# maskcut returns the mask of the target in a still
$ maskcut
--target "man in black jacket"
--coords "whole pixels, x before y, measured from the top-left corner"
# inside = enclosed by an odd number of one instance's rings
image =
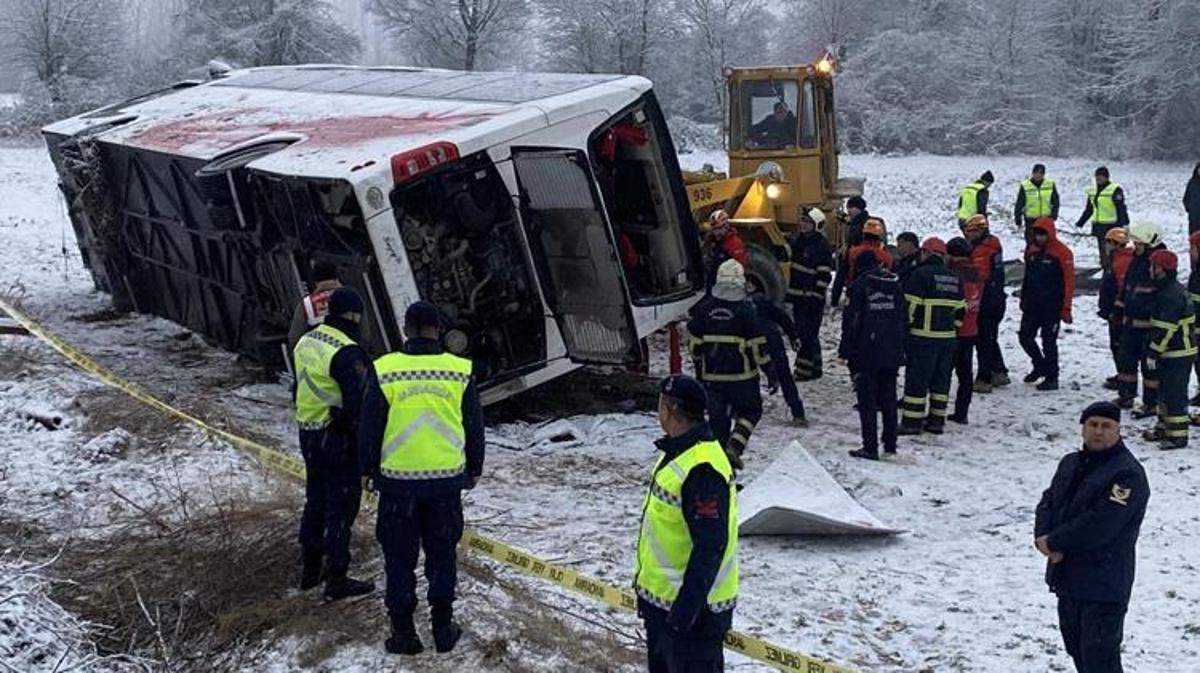
[[[1073,658],[1078,673],[1121,673],[1120,645],[1123,638],[1123,624],[1135,573],[1136,542],[1151,491],[1142,466],[1125,446],[1120,435],[1120,408],[1107,401],[1090,405],[1081,415],[1083,448],[1064,457],[1036,509],[1035,546],[1048,560],[1045,579],[1051,591],[1057,594],[1060,628],[1067,653]]]
[[[791,262],[787,300],[791,303],[796,331],[796,373],[803,380],[813,380],[822,377],[822,356],[819,335],[824,314],[826,294],[831,278],[833,261],[830,247],[823,233],[817,230],[818,219],[823,223],[824,215],[818,208],[807,211],[801,206],[798,218],[796,235],[790,240]]]
[[[1187,185],[1183,199],[1183,204],[1187,213],[1189,222],[1189,234],[1200,231],[1200,163],[1197,163]]]
[[[904,293],[898,277],[880,266],[874,254],[863,251],[855,262],[860,273],[848,291],[848,306],[843,314],[842,335],[838,356],[847,361],[853,377],[859,412],[863,446],[850,452],[850,456],[874,460],[879,459],[877,413],[883,416],[882,440],[885,454],[895,454],[897,447],[897,414],[896,393],[897,371],[903,359],[903,348],[907,330],[907,318]]]
[[[896,242],[895,271],[902,285],[920,263],[920,240],[914,232],[906,231],[897,235]]]
[[[1157,407],[1159,423],[1143,435],[1147,441],[1159,441],[1161,449],[1176,449],[1187,447],[1189,423],[1187,390],[1193,361],[1197,353],[1193,332],[1195,321],[1194,308],[1186,290],[1176,279],[1178,264],[1177,256],[1169,250],[1158,250],[1151,255],[1152,277],[1157,287],[1153,300],[1148,358],[1151,368],[1156,372],[1160,387],[1160,403]]]
[[[407,338],[401,350],[378,358],[365,386],[359,443],[360,470],[372,480],[380,495],[376,533],[384,554],[387,585],[385,602],[392,625],[392,633],[384,645],[388,653],[414,655],[424,651],[412,620],[417,603],[415,569],[419,553],[423,547],[433,636],[437,652],[451,652],[463,631],[452,619],[456,587],[456,547],[463,533],[462,490],[474,488],[483,470],[485,443],[482,409],[470,361],[444,352],[441,342],[441,322],[438,308],[421,300],[407,308],[404,327]]]
[[[846,224],[845,239],[838,255],[837,266],[837,274],[831,292],[830,304],[835,307],[840,304],[843,292],[848,282],[848,276],[851,266],[849,256],[849,250],[863,241],[863,228],[865,224],[871,217],[867,209],[867,204],[864,198],[860,196],[853,196],[846,200],[846,211],[849,218]]]
[[[766,348],[770,361],[763,369],[768,381],[768,389],[771,395],[781,388],[792,417],[792,424],[798,427],[808,427],[804,406],[799,394],[788,360],[784,339],[784,335],[795,342],[798,328],[786,311],[760,292],[749,295],[758,313],[760,332],[766,340]]]
[[[298,338],[293,352],[297,378],[296,399],[299,441],[306,468],[306,493],[299,534],[303,565],[300,589],[307,590],[325,580],[324,595],[328,601],[367,593],[375,589],[371,582],[349,578],[351,531],[359,509],[361,487],[356,457],[356,443],[363,380],[368,370],[367,356],[360,344],[359,326],[364,304],[353,288],[340,287],[331,291],[327,298],[328,313],[322,323]]]
[[[932,237],[922,243],[922,262],[904,284],[908,321],[908,337],[906,343],[906,369],[900,435],[914,435],[926,432],[942,435],[945,426],[958,328],[962,324],[966,307],[961,280],[945,263],[946,245],[940,238]]]
[[[736,493],[729,464],[725,462],[711,430],[705,422],[706,395],[704,387],[689,376],[671,376],[660,384],[658,419],[665,435],[654,443],[662,455],[656,464],[643,512],[634,581],[638,613],[645,622],[649,673],[711,672],[723,670],[723,638],[732,625],[737,583]]]
[[[1134,256],[1127,271],[1121,295],[1124,306],[1124,323],[1120,336],[1118,350],[1118,397],[1115,404],[1126,409],[1133,408],[1137,392],[1139,366],[1142,374],[1142,406],[1133,412],[1135,418],[1147,418],[1156,414],[1159,386],[1156,374],[1149,366],[1148,357],[1150,322],[1153,305],[1153,295],[1156,289],[1151,273],[1150,256],[1157,250],[1165,249],[1159,227],[1152,223],[1138,223],[1130,227],[1130,239],[1134,244]]]

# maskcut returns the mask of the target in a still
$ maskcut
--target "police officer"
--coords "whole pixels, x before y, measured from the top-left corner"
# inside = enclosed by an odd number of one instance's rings
[[[977,214],[982,214],[986,216],[989,196],[989,188],[994,182],[994,176],[990,170],[984,172],[979,179],[970,183],[961,190],[956,213],[960,229],[968,219]]]
[[[1107,167],[1102,166],[1096,169],[1094,176],[1094,184],[1087,189],[1087,204],[1075,226],[1080,229],[1090,218],[1092,222],[1091,234],[1096,238],[1102,263],[1106,263],[1104,252],[1104,242],[1107,231],[1112,228],[1129,226],[1129,221],[1124,192],[1117,183],[1110,181],[1110,175]]]
[[[1157,287],[1153,300],[1148,358],[1151,368],[1155,370],[1159,384],[1158,424],[1143,435],[1147,441],[1159,441],[1161,449],[1176,449],[1187,447],[1189,421],[1187,388],[1197,350],[1193,332],[1195,324],[1194,308],[1186,290],[1176,279],[1178,264],[1177,256],[1169,250],[1159,250],[1150,255],[1152,277]]]
[[[299,532],[302,555],[301,590],[313,588],[325,579],[324,596],[328,601],[367,593],[373,590],[373,583],[349,578],[351,530],[359,509],[361,487],[355,451],[363,381],[368,369],[366,353],[358,344],[363,301],[352,288],[337,288],[328,297],[328,313],[321,324],[299,338],[293,354],[296,370],[296,417],[299,427],[299,441],[306,468],[305,502]]]
[[[463,532],[462,490],[473,488],[482,473],[484,458],[484,430],[481,406],[470,361],[443,351],[439,311],[432,304],[421,301],[409,306],[405,316],[406,341],[401,351],[378,357],[366,385],[359,452],[363,471],[371,478],[380,495],[376,534],[384,555],[387,580],[386,604],[393,631],[384,646],[389,653],[414,655],[424,650],[412,620],[417,602],[414,571],[420,549],[424,549],[433,638],[437,652],[450,652],[463,632],[453,618],[456,583],[456,546]]]
[[[654,443],[662,453],[652,472],[641,519],[634,577],[639,616],[645,621],[649,673],[715,672],[723,670],[723,637],[730,628],[738,592],[737,511],[734,472],[725,452],[704,420],[706,398],[704,386],[688,376],[671,376],[661,383],[657,417],[666,435]]]
[[[792,307],[793,319],[798,333],[795,368],[796,378],[802,381],[817,380],[824,374],[819,333],[824,314],[826,294],[832,275],[832,251],[824,235],[816,227],[825,220],[824,214],[817,208],[807,211],[802,207],[798,216],[797,233],[790,242],[791,252],[791,265],[787,298]]]
[[[1081,415],[1083,448],[1062,458],[1052,481],[1036,508],[1035,547],[1047,558],[1046,581],[1051,591],[1057,594],[1059,623],[1066,651],[1071,656],[1079,673],[1120,673],[1124,618],[1134,578],[1137,538],[1150,493],[1144,469],[1123,443],[1120,433],[1120,409],[1109,401],[1091,404]]]
[[[896,386],[898,368],[903,360],[903,346],[907,330],[907,318],[903,288],[897,275],[882,267],[873,253],[863,251],[855,262],[860,274],[848,291],[848,305],[844,311],[839,356],[847,361],[852,374],[857,400],[863,446],[850,452],[850,456],[872,460],[879,459],[877,414],[882,414],[882,441],[885,454],[894,454],[897,449],[897,419]]]
[[[1146,418],[1156,414],[1158,398],[1158,382],[1154,371],[1149,368],[1148,354],[1150,318],[1153,307],[1152,296],[1156,289],[1150,270],[1150,254],[1164,247],[1159,227],[1153,223],[1143,222],[1132,225],[1129,232],[1134,245],[1134,256],[1127,272],[1122,296],[1124,305],[1124,324],[1121,332],[1118,353],[1118,397],[1115,403],[1122,408],[1132,408],[1137,395],[1138,373],[1140,365],[1143,380],[1141,409],[1134,411],[1135,418]]]
[[[999,238],[992,234],[987,218],[980,214],[967,219],[963,227],[964,236],[970,244],[972,265],[984,283],[978,318],[978,370],[973,392],[988,393],[998,386],[1008,385],[1010,381],[1002,350],[998,343],[1000,327],[1006,312],[1007,300],[1002,246]]]
[[[688,324],[690,353],[699,379],[706,389],[711,427],[716,437],[730,453],[730,459],[736,469],[742,468],[741,457],[762,414],[762,402],[758,370],[770,363],[755,306],[746,297],[744,268],[735,260],[729,259],[720,266],[711,294],[694,307]]]
[[[909,319],[906,352],[907,358],[900,435],[915,435],[925,431],[941,435],[944,431],[958,330],[965,316],[965,303],[961,280],[945,263],[946,245],[940,238],[932,237],[922,243],[922,262],[905,283],[904,289]]]
[[[1025,240],[1027,244],[1031,237],[1033,224],[1037,219],[1045,216],[1057,221],[1060,207],[1059,196],[1054,180],[1045,177],[1046,169],[1043,164],[1039,163],[1033,166],[1030,177],[1022,181],[1018,190],[1014,210],[1014,223],[1024,223]]]

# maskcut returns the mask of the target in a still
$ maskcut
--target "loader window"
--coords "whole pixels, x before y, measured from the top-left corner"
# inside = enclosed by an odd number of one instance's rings
[[[638,304],[659,303],[690,291],[689,266],[682,222],[673,196],[660,138],[661,128],[652,122],[649,109],[638,106],[595,134],[591,143],[591,157],[594,170],[616,239],[618,254],[632,299]]]
[[[800,147],[808,149],[816,148],[818,144],[818,133],[816,117],[816,99],[813,80],[805,80],[803,88],[803,94],[800,118]]]
[[[742,138],[746,149],[756,149],[775,150],[796,147],[798,123],[796,112],[798,108],[799,87],[796,81],[766,80],[749,80],[741,83],[739,98],[739,107],[741,118],[735,128],[743,129]]]

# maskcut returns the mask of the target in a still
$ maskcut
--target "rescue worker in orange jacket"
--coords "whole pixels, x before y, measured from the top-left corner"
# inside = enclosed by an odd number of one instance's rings
[[[978,367],[974,392],[989,393],[996,386],[1008,385],[1010,381],[1007,368],[998,342],[1000,326],[1006,312],[1005,273],[1001,241],[991,234],[987,217],[981,214],[969,218],[963,225],[964,236],[971,246],[970,259],[983,285],[983,291],[980,301],[978,320],[979,324],[977,342]]]
[[[1123,294],[1126,276],[1134,256],[1133,248],[1129,244],[1128,230],[1122,226],[1108,230],[1106,237],[1106,253],[1109,259],[1103,275],[1098,304],[1098,315],[1108,323],[1109,345],[1113,356],[1114,366],[1117,366],[1121,333],[1124,319],[1124,301]],[[1119,387],[1119,379],[1116,374],[1105,380],[1104,388],[1116,391]]]
[[[958,327],[954,365],[957,382],[954,411],[947,419],[965,426],[968,422],[968,412],[974,391],[973,370],[974,350],[979,340],[979,317],[986,279],[972,261],[972,248],[965,238],[957,237],[947,242],[948,265],[959,277],[962,284],[965,307],[962,324]]]
[[[749,255],[739,233],[736,228],[732,226],[728,213],[722,209],[718,209],[711,214],[708,221],[706,235],[709,246],[709,257],[707,261],[707,277],[706,290],[711,290],[717,278],[717,270],[726,260],[734,259],[745,268],[749,261]]]

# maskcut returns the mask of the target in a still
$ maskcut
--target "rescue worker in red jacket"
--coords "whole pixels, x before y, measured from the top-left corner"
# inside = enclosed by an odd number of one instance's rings
[[[1158,250],[1151,255],[1151,272],[1156,289],[1154,294],[1148,357],[1151,368],[1156,372],[1159,383],[1160,402],[1156,409],[1158,416],[1156,426],[1142,435],[1148,441],[1158,441],[1163,450],[1185,448],[1188,444],[1188,429],[1189,423],[1187,390],[1193,363],[1198,350],[1194,340],[1195,310],[1186,289],[1177,281],[1178,257],[1170,250]]]
[[[706,234],[710,248],[709,257],[707,264],[707,278],[706,289],[710,291],[717,278],[717,271],[724,262],[730,259],[735,260],[745,268],[749,262],[748,253],[739,233],[732,225],[728,213],[722,209],[718,209],[711,214],[708,221]]]
[[[974,388],[973,373],[973,355],[979,340],[979,317],[986,279],[978,270],[972,258],[972,247],[965,238],[957,237],[947,242],[948,267],[960,277],[966,305],[962,323],[958,328],[954,365],[957,382],[954,411],[948,418],[950,421],[964,425],[968,423],[968,412]]]
[[[991,234],[987,217],[981,214],[970,218],[964,223],[963,230],[966,240],[970,243],[972,263],[983,283],[983,293],[981,297],[978,318],[979,323],[977,349],[978,365],[974,387],[975,392],[990,393],[994,387],[1010,384],[1008,372],[998,340],[1000,326],[1006,312],[1005,273],[1001,241]]]
[[[1114,366],[1117,366],[1121,333],[1124,319],[1124,304],[1123,293],[1127,274],[1134,255],[1133,249],[1129,244],[1128,230],[1122,226],[1108,230],[1106,234],[1106,253],[1109,258],[1102,279],[1098,305],[1098,315],[1108,322],[1109,345],[1113,356]],[[1116,391],[1119,387],[1119,378],[1117,374],[1106,379],[1103,387]]]
[[[1033,370],[1024,379],[1027,384],[1043,379],[1036,387],[1043,391],[1056,390],[1059,385],[1059,366],[1057,342],[1060,323],[1072,323],[1072,304],[1075,282],[1073,254],[1067,246],[1057,239],[1054,221],[1047,217],[1037,219],[1032,229],[1032,239],[1025,250],[1025,270],[1020,297],[1022,317],[1018,338],[1022,347],[1031,359]],[[1035,339],[1040,332],[1042,343],[1040,350]]]

